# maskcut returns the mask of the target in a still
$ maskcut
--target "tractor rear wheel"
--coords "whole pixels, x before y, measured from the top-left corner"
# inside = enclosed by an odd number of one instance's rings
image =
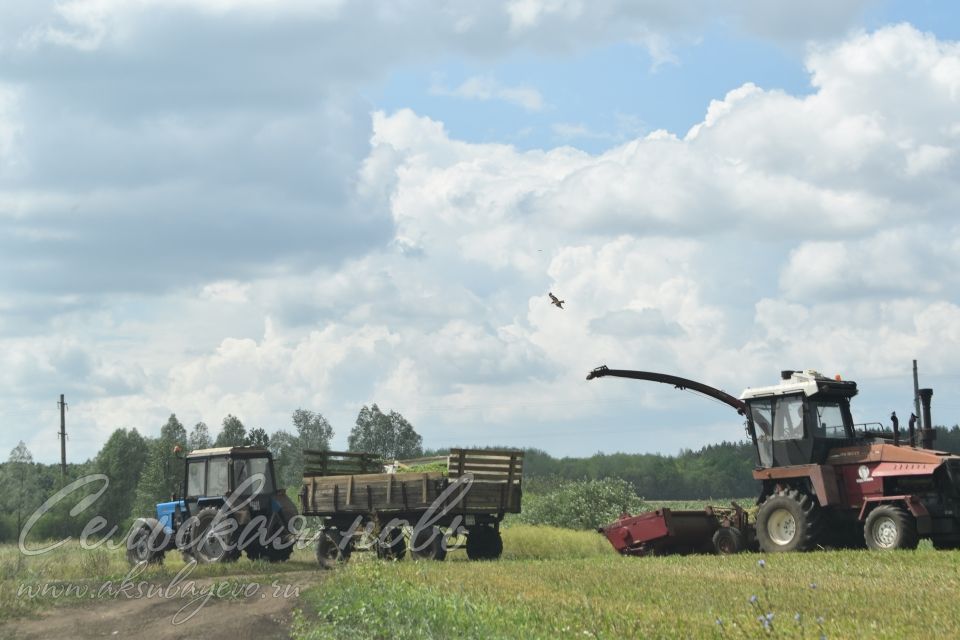
[[[236,543],[237,526],[232,526],[223,518],[217,518],[221,510],[216,507],[207,507],[199,511],[192,526],[191,546],[189,553],[199,564],[207,564],[221,562],[234,562],[241,555]]]
[[[770,496],[761,504],[757,516],[757,536],[761,550],[767,552],[806,551],[811,549],[818,543],[822,528],[822,516],[816,498],[795,489],[789,489]]]
[[[745,548],[746,542],[743,534],[738,528],[730,526],[725,526],[718,529],[714,534],[712,539],[713,547],[717,554],[722,555],[729,555],[738,553]]]
[[[445,559],[447,551],[444,541],[443,534],[439,527],[431,527],[417,531],[415,527],[410,542],[410,550],[411,556],[415,559],[428,559],[441,561]]]
[[[349,559],[352,552],[352,541],[344,539],[347,538],[336,528],[328,528],[321,532],[317,542],[316,555],[317,561],[321,568],[330,569],[338,565],[345,564]]]
[[[467,556],[471,560],[493,560],[497,559],[501,556],[503,549],[503,543],[500,533],[492,526],[479,525],[468,528],[466,547]]]
[[[910,513],[900,506],[889,504],[879,506],[872,510],[865,521],[864,530],[864,536],[868,548],[872,550],[917,549],[919,538],[915,519]]]

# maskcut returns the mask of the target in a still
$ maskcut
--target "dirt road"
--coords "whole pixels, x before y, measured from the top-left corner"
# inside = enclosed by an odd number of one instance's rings
[[[60,607],[45,611],[39,618],[13,621],[0,626],[0,637],[27,640],[57,638],[76,640],[107,638],[146,638],[157,640],[194,637],[215,640],[262,640],[287,638],[293,610],[299,604],[298,591],[317,583],[323,574],[315,570],[284,573],[268,580],[261,576],[230,576],[231,597],[205,599],[200,592],[156,594],[152,597],[120,597],[108,600],[93,600],[80,606]],[[196,589],[212,588],[216,579],[196,579]]]

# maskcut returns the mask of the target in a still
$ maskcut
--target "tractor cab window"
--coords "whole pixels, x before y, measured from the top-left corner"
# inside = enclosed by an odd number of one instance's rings
[[[845,425],[844,414],[843,408],[839,402],[820,401],[813,405],[816,412],[816,423],[814,427],[814,436],[822,438],[844,438],[848,437],[847,429]]]
[[[205,460],[199,460],[197,461],[189,461],[188,466],[187,491],[186,493],[187,497],[196,497],[205,495]]]
[[[206,496],[223,496],[227,494],[228,490],[228,461],[224,458],[217,458],[208,460],[207,489]]]
[[[248,482],[250,478],[257,478],[258,476],[262,479],[263,485],[259,492],[262,493],[274,493],[274,485],[268,458],[254,458],[236,459],[233,461],[234,479],[234,487],[240,488],[244,481],[248,483],[244,493],[250,493],[257,490],[260,485],[260,481]]]
[[[773,419],[773,404],[772,399],[758,399],[749,401],[750,416],[756,436],[759,461],[762,467],[770,467],[772,463]]]
[[[774,409],[774,440],[797,440],[804,438],[803,421],[803,396],[782,396],[777,398]]]

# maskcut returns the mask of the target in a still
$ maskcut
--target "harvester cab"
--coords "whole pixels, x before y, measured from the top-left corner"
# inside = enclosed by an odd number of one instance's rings
[[[814,370],[802,371],[782,371],[780,383],[772,386],[746,389],[740,397],[746,406],[747,429],[756,448],[759,467],[766,468],[807,464],[823,464],[830,450],[839,446],[851,445],[864,441],[855,434],[849,401],[857,392],[856,382],[826,378]]]
[[[265,558],[272,561],[288,560],[292,549],[292,518],[297,515],[297,508],[282,489],[277,489],[271,451],[260,447],[222,447],[192,451],[186,456],[185,465],[184,496],[156,505],[157,518],[141,518],[136,521],[127,540],[129,562],[161,562],[166,551],[177,548],[188,558],[204,563],[236,560],[244,550],[250,559]]]

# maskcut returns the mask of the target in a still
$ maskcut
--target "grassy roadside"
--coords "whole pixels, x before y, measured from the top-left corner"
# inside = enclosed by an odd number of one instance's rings
[[[863,550],[768,556],[760,567],[761,555],[622,558],[594,544],[600,537],[595,533],[517,526],[505,530],[505,550],[515,550],[499,562],[372,562],[365,558],[334,573],[321,587],[308,590],[303,594],[304,612],[295,623],[293,633],[299,640],[354,637],[375,638],[515,638],[596,637],[600,638],[755,637],[903,638],[960,637],[960,612],[954,602],[960,590],[960,552],[938,552],[926,546],[915,552],[870,553]],[[758,619],[760,615],[767,619],[768,630]],[[531,553],[538,559],[521,559]]]
[[[16,545],[0,545],[0,620],[31,615],[52,607],[77,606],[98,600],[122,599],[136,593],[135,589],[120,591],[126,577],[141,589],[150,585],[169,586],[186,567],[179,552],[167,553],[163,564],[147,566],[142,572],[133,576],[122,549],[82,549],[77,541],[73,541],[49,552],[34,556],[23,556]],[[213,578],[212,587],[222,586],[213,597],[236,597],[236,588],[250,581],[268,583],[291,571],[317,570],[312,548],[294,551],[290,561],[282,563],[272,563],[262,560],[252,562],[244,558],[228,564],[197,565],[175,585],[187,589],[186,581],[204,581]]]

